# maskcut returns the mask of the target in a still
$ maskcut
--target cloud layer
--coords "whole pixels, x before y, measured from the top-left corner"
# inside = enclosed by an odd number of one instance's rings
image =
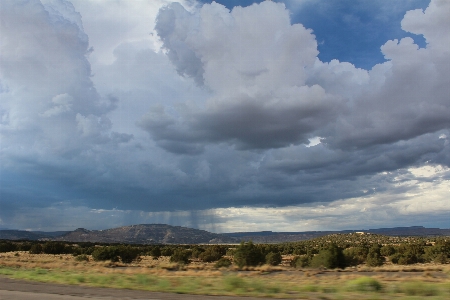
[[[262,228],[266,216],[271,216],[280,231],[289,224],[311,229],[332,229],[337,219],[361,213],[336,227],[358,227],[368,219],[374,223],[401,225],[395,217],[410,225],[407,216],[418,215],[429,225],[450,209],[442,199],[449,180],[450,79],[447,75],[450,58],[448,50],[450,4],[443,0],[431,1],[427,9],[407,11],[401,24],[403,30],[424,37],[427,46],[421,48],[409,37],[387,41],[379,48],[387,61],[368,70],[357,68],[352,63],[333,60],[324,63],[319,59],[318,43],[313,30],[292,22],[290,13],[283,4],[270,1],[230,10],[215,2],[203,5],[193,2],[170,3],[162,0],[149,3],[138,1],[117,6],[100,1],[29,0],[1,2],[0,78],[1,192],[0,227],[43,228],[50,223],[59,228],[80,227],[75,218],[66,224],[62,215],[102,216],[107,223],[115,226],[131,222],[166,222],[225,231],[255,224]],[[100,21],[95,18],[96,11],[103,11]],[[99,224],[83,220],[94,228]]]

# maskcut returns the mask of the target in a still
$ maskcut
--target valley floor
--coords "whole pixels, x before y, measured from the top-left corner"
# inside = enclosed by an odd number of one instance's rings
[[[167,256],[156,260],[144,255],[139,262],[128,264],[113,264],[109,262],[97,262],[93,261],[77,262],[73,255],[52,255],[44,254],[34,255],[27,252],[10,252],[0,254],[0,290],[14,290],[12,286],[18,286],[17,291],[67,295],[83,297],[84,294],[77,294],[77,290],[83,293],[99,290],[112,294],[111,297],[105,294],[102,299],[179,299],[191,299],[195,293],[195,299],[209,299],[207,295],[231,297],[240,296],[270,298],[313,299],[421,299],[450,299],[450,265],[426,264],[418,264],[409,266],[387,265],[376,268],[360,266],[343,270],[297,269],[286,266],[271,267],[266,265],[239,270],[233,267],[217,269],[211,264],[196,262],[183,266],[169,263]],[[113,298],[122,293],[131,293],[129,297]],[[6,294],[0,294],[0,299],[8,299]]]

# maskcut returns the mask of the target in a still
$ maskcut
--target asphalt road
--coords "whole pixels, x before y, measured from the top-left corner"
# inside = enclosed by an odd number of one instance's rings
[[[120,299],[157,300],[188,300],[192,299],[201,300],[261,300],[261,298],[239,297],[217,296],[208,296],[194,295],[176,294],[152,292],[134,290],[99,288],[70,285],[66,285],[43,283],[19,280],[15,280],[4,277],[0,277],[0,300],[36,300],[40,299],[57,300],[79,300],[83,299],[114,300]]]

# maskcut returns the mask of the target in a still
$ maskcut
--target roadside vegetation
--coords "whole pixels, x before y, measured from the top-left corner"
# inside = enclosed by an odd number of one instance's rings
[[[250,241],[235,245],[130,245],[110,244],[14,241],[0,241],[0,275],[21,279],[72,284],[194,294],[233,295],[284,298],[325,299],[418,299],[425,296],[429,299],[450,299],[450,237],[421,238],[411,237],[388,237],[379,235],[337,234],[302,242],[275,244],[255,244]]]

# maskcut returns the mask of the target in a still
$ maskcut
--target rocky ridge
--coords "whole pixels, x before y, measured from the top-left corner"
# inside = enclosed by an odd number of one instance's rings
[[[18,230],[0,230],[0,240],[39,240],[43,241],[48,240],[74,242],[115,243],[140,244],[232,244],[251,240],[255,243],[273,243],[292,242],[312,239],[331,234],[342,234],[358,232],[364,234],[380,234],[390,236],[450,236],[450,229],[428,228],[420,226],[388,228],[361,230],[327,231],[291,232],[274,232],[270,231],[252,232],[240,232],[217,234],[202,230],[178,226],[174,226],[163,224],[141,224],[139,225],[132,225],[103,230],[89,230],[81,228],[68,232],[38,232]]]

